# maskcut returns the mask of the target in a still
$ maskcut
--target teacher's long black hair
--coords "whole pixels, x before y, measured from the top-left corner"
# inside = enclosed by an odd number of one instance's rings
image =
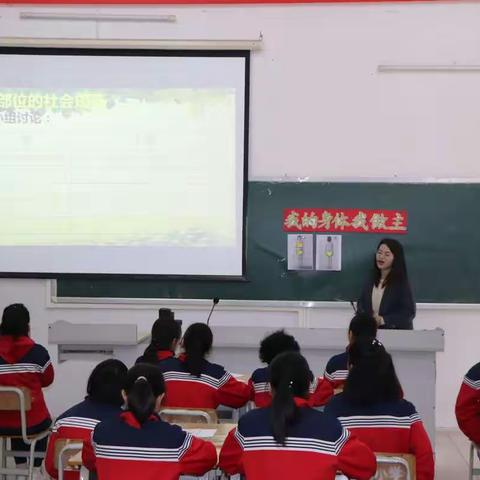
[[[408,277],[405,256],[403,247],[399,241],[389,238],[384,238],[378,244],[376,252],[378,251],[381,245],[386,245],[392,253],[394,257],[391,270],[385,280],[383,285],[385,286],[408,281]],[[374,283],[378,288],[381,278],[381,272],[377,265],[376,258],[376,253],[374,259]]]
[[[298,408],[295,403],[294,397],[308,398],[310,383],[312,379],[312,374],[306,360],[301,354],[294,352],[286,352],[278,355],[269,365],[270,376],[270,380],[273,396],[271,410],[271,422],[274,439],[280,444],[285,444],[289,426],[295,422],[298,414]]]

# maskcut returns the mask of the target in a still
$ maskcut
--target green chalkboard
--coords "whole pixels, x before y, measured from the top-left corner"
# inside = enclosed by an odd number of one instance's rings
[[[250,182],[248,192],[247,229],[247,282],[192,281],[151,278],[100,278],[96,277],[58,278],[57,294],[62,297],[189,298],[204,298],[278,300],[349,300],[356,299],[372,264],[374,251],[378,242],[383,235],[362,233],[343,233],[343,268],[342,272],[287,272],[287,236],[282,227],[283,208],[350,208],[407,210],[409,217],[408,235],[397,236],[405,247],[411,282],[417,302],[456,302],[463,303],[480,302],[480,219],[477,215],[480,201],[480,184],[432,184],[290,183]]]

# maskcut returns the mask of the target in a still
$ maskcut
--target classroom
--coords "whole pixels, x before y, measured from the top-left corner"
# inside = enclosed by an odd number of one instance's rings
[[[459,412],[463,394],[475,395],[474,421],[479,418],[480,372],[478,351],[480,300],[480,229],[476,216],[480,190],[480,94],[476,83],[480,70],[480,4],[475,1],[331,1],[183,0],[171,3],[160,0],[15,0],[0,5],[0,309],[16,321],[29,315],[27,340],[39,345],[38,356],[20,361],[55,376],[43,390],[46,430],[56,436],[65,412],[85,398],[89,376],[98,364],[114,357],[130,369],[124,382],[126,416],[129,412],[128,392],[138,387],[130,372],[154,389],[148,371],[139,370],[148,346],[155,345],[154,321],[165,320],[163,334],[180,320],[182,332],[173,347],[157,348],[153,359],[177,366],[164,371],[163,425],[179,421],[170,410],[207,407],[184,401],[189,392],[182,383],[195,378],[186,348],[188,327],[208,324],[197,329],[206,346],[202,355],[216,367],[202,373],[217,390],[232,384],[229,401],[211,404],[206,427],[183,423],[210,461],[213,454],[196,436],[218,420],[217,440],[221,463],[206,461],[204,471],[168,471],[164,478],[178,478],[179,473],[211,478],[285,478],[286,472],[251,468],[252,438],[271,434],[260,431],[261,412],[275,405],[274,366],[289,357],[285,352],[264,362],[260,342],[283,329],[296,352],[281,374],[306,360],[311,371],[310,397],[324,396],[307,410],[326,419],[351,392],[353,362],[331,373],[330,360],[341,353],[349,363],[359,354],[352,345],[367,345],[380,358],[372,369],[392,358],[398,380],[399,402],[414,406],[415,412],[397,414],[421,426],[426,465],[416,450],[389,452],[407,456],[411,478],[444,480],[476,477],[480,472],[475,442],[480,442],[480,422],[467,434]],[[0,329],[0,478],[83,478],[96,454],[99,480],[131,478],[137,464],[117,472],[109,447],[83,447],[85,457],[51,474],[45,468],[4,457],[11,413],[2,411],[2,394],[14,369],[6,337],[19,338]],[[342,433],[334,441],[337,459],[344,436],[363,442],[361,429],[344,413],[337,415]],[[370,456],[359,452],[358,470],[342,471],[347,478],[391,478],[369,470]],[[243,447],[242,471],[222,458],[221,445],[236,441]],[[348,340],[349,327],[356,317],[374,321],[378,332]],[[265,465],[282,465],[281,435],[274,433]],[[323,436],[291,449],[295,464]],[[330,476],[315,477],[295,470],[287,473],[300,478],[342,478],[341,458]],[[261,409],[253,396],[240,401],[246,387],[269,398]],[[137,478],[163,478],[153,465]],[[398,413],[376,412],[377,425]],[[98,427],[98,438],[113,442],[109,430]],[[177,401],[168,385],[183,385]],[[140,444],[124,444],[126,459]],[[266,366],[262,378],[256,386],[254,372]],[[358,410],[351,418],[368,417],[367,410]],[[237,428],[233,441],[226,426]],[[176,355],[159,358],[165,349]],[[367,395],[369,378],[360,390]]]

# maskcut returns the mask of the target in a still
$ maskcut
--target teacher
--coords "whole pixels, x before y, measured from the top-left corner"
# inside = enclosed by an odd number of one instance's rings
[[[374,316],[380,329],[413,329],[413,321],[416,311],[415,304],[409,283],[403,247],[397,240],[387,238],[380,241],[375,256],[373,274],[365,286],[357,304],[357,311]]]

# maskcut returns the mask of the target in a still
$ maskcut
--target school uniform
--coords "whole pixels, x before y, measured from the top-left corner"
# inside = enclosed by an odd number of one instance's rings
[[[156,352],[156,363],[159,364],[164,360],[175,357],[175,353],[170,350],[160,350]],[[145,355],[143,355],[138,358],[137,359],[135,363],[153,363],[149,360],[146,360],[144,356]]]
[[[93,430],[100,421],[117,416],[121,413],[121,407],[103,403],[94,402],[87,397],[84,401],[72,407],[58,417],[53,427],[52,433],[50,436],[45,461],[45,468],[49,475],[54,478],[58,478],[58,471],[55,467],[55,442],[60,439],[71,439],[80,440],[86,442],[90,440]],[[79,480],[79,471],[64,471],[64,480]]]
[[[359,441],[343,428],[337,419],[309,407],[307,399],[295,398],[295,403],[300,409],[294,424],[290,426],[285,446],[278,444],[274,439],[271,426],[271,407],[256,409],[249,412],[240,419],[238,427],[230,432],[221,450],[219,464],[220,468],[228,474],[244,474],[250,480],[263,480],[267,479],[288,480],[298,478],[304,480],[334,480],[337,471],[342,471],[350,478],[361,480],[370,479],[376,472],[376,459],[371,449]]]
[[[31,338],[24,336],[16,338],[6,335],[0,335],[0,386],[25,387],[31,391],[31,409],[26,412],[27,430],[29,434],[38,433],[48,428],[51,422],[50,415],[45,402],[42,390],[54,381],[54,372],[48,352],[44,347],[34,342]],[[18,412],[5,412],[0,412],[0,432],[8,434],[21,432],[21,424]]]
[[[164,360],[158,364],[163,374],[166,385],[166,393],[162,402],[162,406],[169,407],[198,408],[210,408],[215,409],[220,405],[225,405],[234,408],[238,408],[244,405],[250,398],[250,389],[248,385],[237,380],[222,366],[203,360],[202,364],[201,375],[198,377],[190,374],[185,367],[186,355],[182,355],[177,358],[172,357]]]
[[[406,400],[378,403],[373,405],[363,406],[354,405],[346,398],[345,393],[335,396],[325,408],[326,412],[338,418],[342,425],[376,452],[413,454],[416,458],[416,480],[434,480],[434,464],[433,453],[430,441],[423,424],[414,406]]]
[[[463,433],[474,443],[480,444],[480,363],[476,363],[466,374],[463,381],[457,398],[455,410],[458,424]]]
[[[325,370],[324,377],[332,386],[335,389],[343,388],[344,385],[348,376],[349,369],[348,368],[348,354],[346,350],[345,352],[341,353],[330,358],[326,366]]]
[[[250,394],[250,399],[254,402],[256,407],[259,408],[270,406],[272,400],[270,383],[269,368],[267,367],[256,369],[249,380]],[[332,386],[324,378],[315,378],[312,382],[309,389],[309,406],[324,406],[334,394]]]
[[[195,437],[184,431],[178,426],[162,421],[157,415],[153,415],[141,426],[132,413],[127,411],[110,419],[103,421],[96,426],[92,436],[92,441],[85,444],[82,453],[84,465],[90,470],[96,470],[99,478],[103,480],[130,480],[138,478],[144,480],[176,480],[182,475],[202,476],[217,464],[217,453],[213,444]]]

